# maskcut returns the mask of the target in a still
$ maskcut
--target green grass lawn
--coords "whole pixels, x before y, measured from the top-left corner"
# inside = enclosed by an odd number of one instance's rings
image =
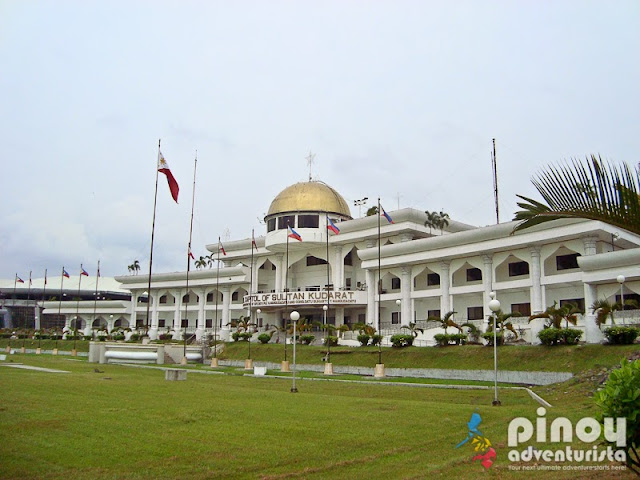
[[[640,351],[640,344],[633,345],[589,345],[545,347],[524,345],[520,346],[511,345],[498,348],[499,367],[506,370],[547,371],[565,371],[574,373],[619,363],[620,359],[632,352]],[[494,369],[493,349],[489,347],[467,345],[436,348],[419,347],[382,348],[382,359],[386,368]],[[378,360],[378,349],[374,347],[333,347],[330,361],[335,365],[356,365],[373,367]],[[280,362],[284,359],[284,346],[280,344],[251,344],[251,356],[255,361]],[[321,364],[327,348],[316,346],[296,345],[296,363],[307,364]],[[247,342],[233,342],[227,344],[219,358],[243,360],[248,356]],[[292,361],[292,346],[288,345],[288,359]]]
[[[0,339],[0,353],[4,353],[7,346],[11,346],[12,349],[19,350],[23,345],[27,349],[36,349],[40,343],[41,350],[51,350],[57,347],[61,351],[71,351],[74,346],[74,340],[58,340],[56,344],[56,340],[44,339],[39,341],[32,339],[17,339],[11,340],[2,338],[4,339]],[[89,341],[77,340],[75,343],[77,352],[89,352]]]
[[[454,478],[531,478],[531,474],[510,471],[506,453],[507,425],[512,418],[523,415],[534,420],[537,404],[523,391],[501,390],[502,407],[491,407],[492,390],[458,391],[298,380],[299,394],[290,393],[291,380],[189,372],[187,382],[166,382],[162,371],[115,365],[90,364],[83,360],[47,356],[15,355],[9,359],[31,365],[68,370],[71,374],[59,374],[0,367],[0,478],[107,479],[312,478]],[[577,419],[597,412],[589,393],[593,385],[577,382],[543,389],[554,405],[553,415]],[[498,454],[497,462],[487,471],[472,461],[472,448],[454,448],[467,434],[466,423],[476,409],[483,417],[481,432],[492,441]],[[582,472],[536,472],[536,478],[632,478],[628,473],[621,476]]]

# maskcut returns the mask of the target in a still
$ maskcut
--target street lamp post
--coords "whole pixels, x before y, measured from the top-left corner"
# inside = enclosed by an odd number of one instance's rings
[[[498,399],[498,388],[497,384],[498,372],[497,344],[497,312],[500,310],[501,306],[500,302],[496,298],[496,293],[491,291],[489,295],[491,299],[488,305],[490,310],[493,312],[493,320],[494,342],[494,382],[495,390],[494,399],[492,403],[493,406],[499,406],[502,404]]]
[[[354,206],[358,206],[359,208],[359,219],[361,216],[361,207],[367,203],[368,197],[364,197],[363,199],[355,200],[354,202]]]
[[[291,393],[297,393],[298,391],[295,384],[296,378],[296,332],[297,322],[300,318],[300,314],[295,310],[290,313],[290,318],[293,322],[293,363],[292,380],[293,378],[292,384]]]
[[[624,275],[618,275],[616,279],[619,284],[620,284],[621,300],[621,310],[624,311],[624,283],[626,279]],[[623,326],[625,324],[624,317],[624,312],[622,315]]]

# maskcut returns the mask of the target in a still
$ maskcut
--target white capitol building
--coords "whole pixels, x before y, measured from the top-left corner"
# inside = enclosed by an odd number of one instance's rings
[[[414,322],[427,330],[417,338],[416,345],[431,345],[434,334],[443,331],[427,319],[454,310],[456,323],[472,322],[484,331],[489,317],[489,292],[495,291],[504,311],[520,312],[525,316],[513,320],[525,340],[537,343],[536,333],[542,328],[543,320],[528,321],[528,316],[552,305],[573,302],[586,311],[577,326],[585,331],[584,341],[596,343],[604,339],[588,307],[597,299],[619,300],[622,288],[625,298],[637,298],[640,291],[640,237],[594,220],[557,220],[512,234],[516,221],[478,228],[451,220],[443,230],[426,226],[426,212],[410,208],[387,212],[394,223],[376,215],[353,219],[348,204],[340,194],[323,182],[309,181],[288,186],[273,199],[266,216],[264,235],[256,237],[257,251],[249,238],[224,242],[225,255],[220,254],[221,266],[190,271],[188,278],[186,272],[153,273],[151,284],[148,323],[147,318],[148,275],[132,275],[116,277],[121,289],[131,292],[131,299],[72,302],[45,302],[44,315],[61,312],[68,326],[77,315],[79,328],[149,326],[149,337],[173,330],[178,339],[184,329],[200,338],[215,331],[225,339],[229,338],[231,320],[250,315],[260,330],[282,323],[294,309],[310,321],[323,323],[326,305],[327,321],[335,325],[369,323],[386,335],[399,332],[402,325]],[[302,242],[288,237],[288,224],[301,236]],[[327,216],[339,229],[339,235],[327,230]],[[206,246],[214,255],[218,255],[218,242]],[[380,274],[381,289],[374,287]]]

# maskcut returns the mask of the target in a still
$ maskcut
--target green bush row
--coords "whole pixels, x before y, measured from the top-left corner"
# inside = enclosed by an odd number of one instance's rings
[[[466,343],[467,335],[459,333],[460,334],[437,334],[433,337],[439,346],[446,346],[451,344],[460,345]]]
[[[609,343],[614,344],[633,344],[638,336],[640,335],[640,329],[635,327],[614,326],[606,329],[604,333]]]
[[[412,345],[414,340],[414,336],[410,334],[397,334],[391,336],[390,340],[393,347],[400,348],[410,346]]]
[[[543,345],[552,346],[561,344],[572,345],[576,345],[583,334],[582,330],[572,329],[561,329],[550,327],[552,328],[546,328],[538,333],[538,337]]]

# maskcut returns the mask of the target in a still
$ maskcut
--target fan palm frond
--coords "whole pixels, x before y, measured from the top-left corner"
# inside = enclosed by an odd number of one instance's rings
[[[517,204],[522,210],[516,212],[514,219],[519,221],[512,233],[549,221],[561,218],[580,218],[601,221],[613,226],[635,233],[640,233],[640,170],[637,166],[635,172],[625,163],[620,166],[613,166],[605,162],[599,157],[592,155],[585,164],[576,160],[560,166],[549,166],[547,170],[539,173],[537,178],[533,178],[532,182],[542,197],[544,202],[537,201],[521,195],[517,195],[522,201]]]

